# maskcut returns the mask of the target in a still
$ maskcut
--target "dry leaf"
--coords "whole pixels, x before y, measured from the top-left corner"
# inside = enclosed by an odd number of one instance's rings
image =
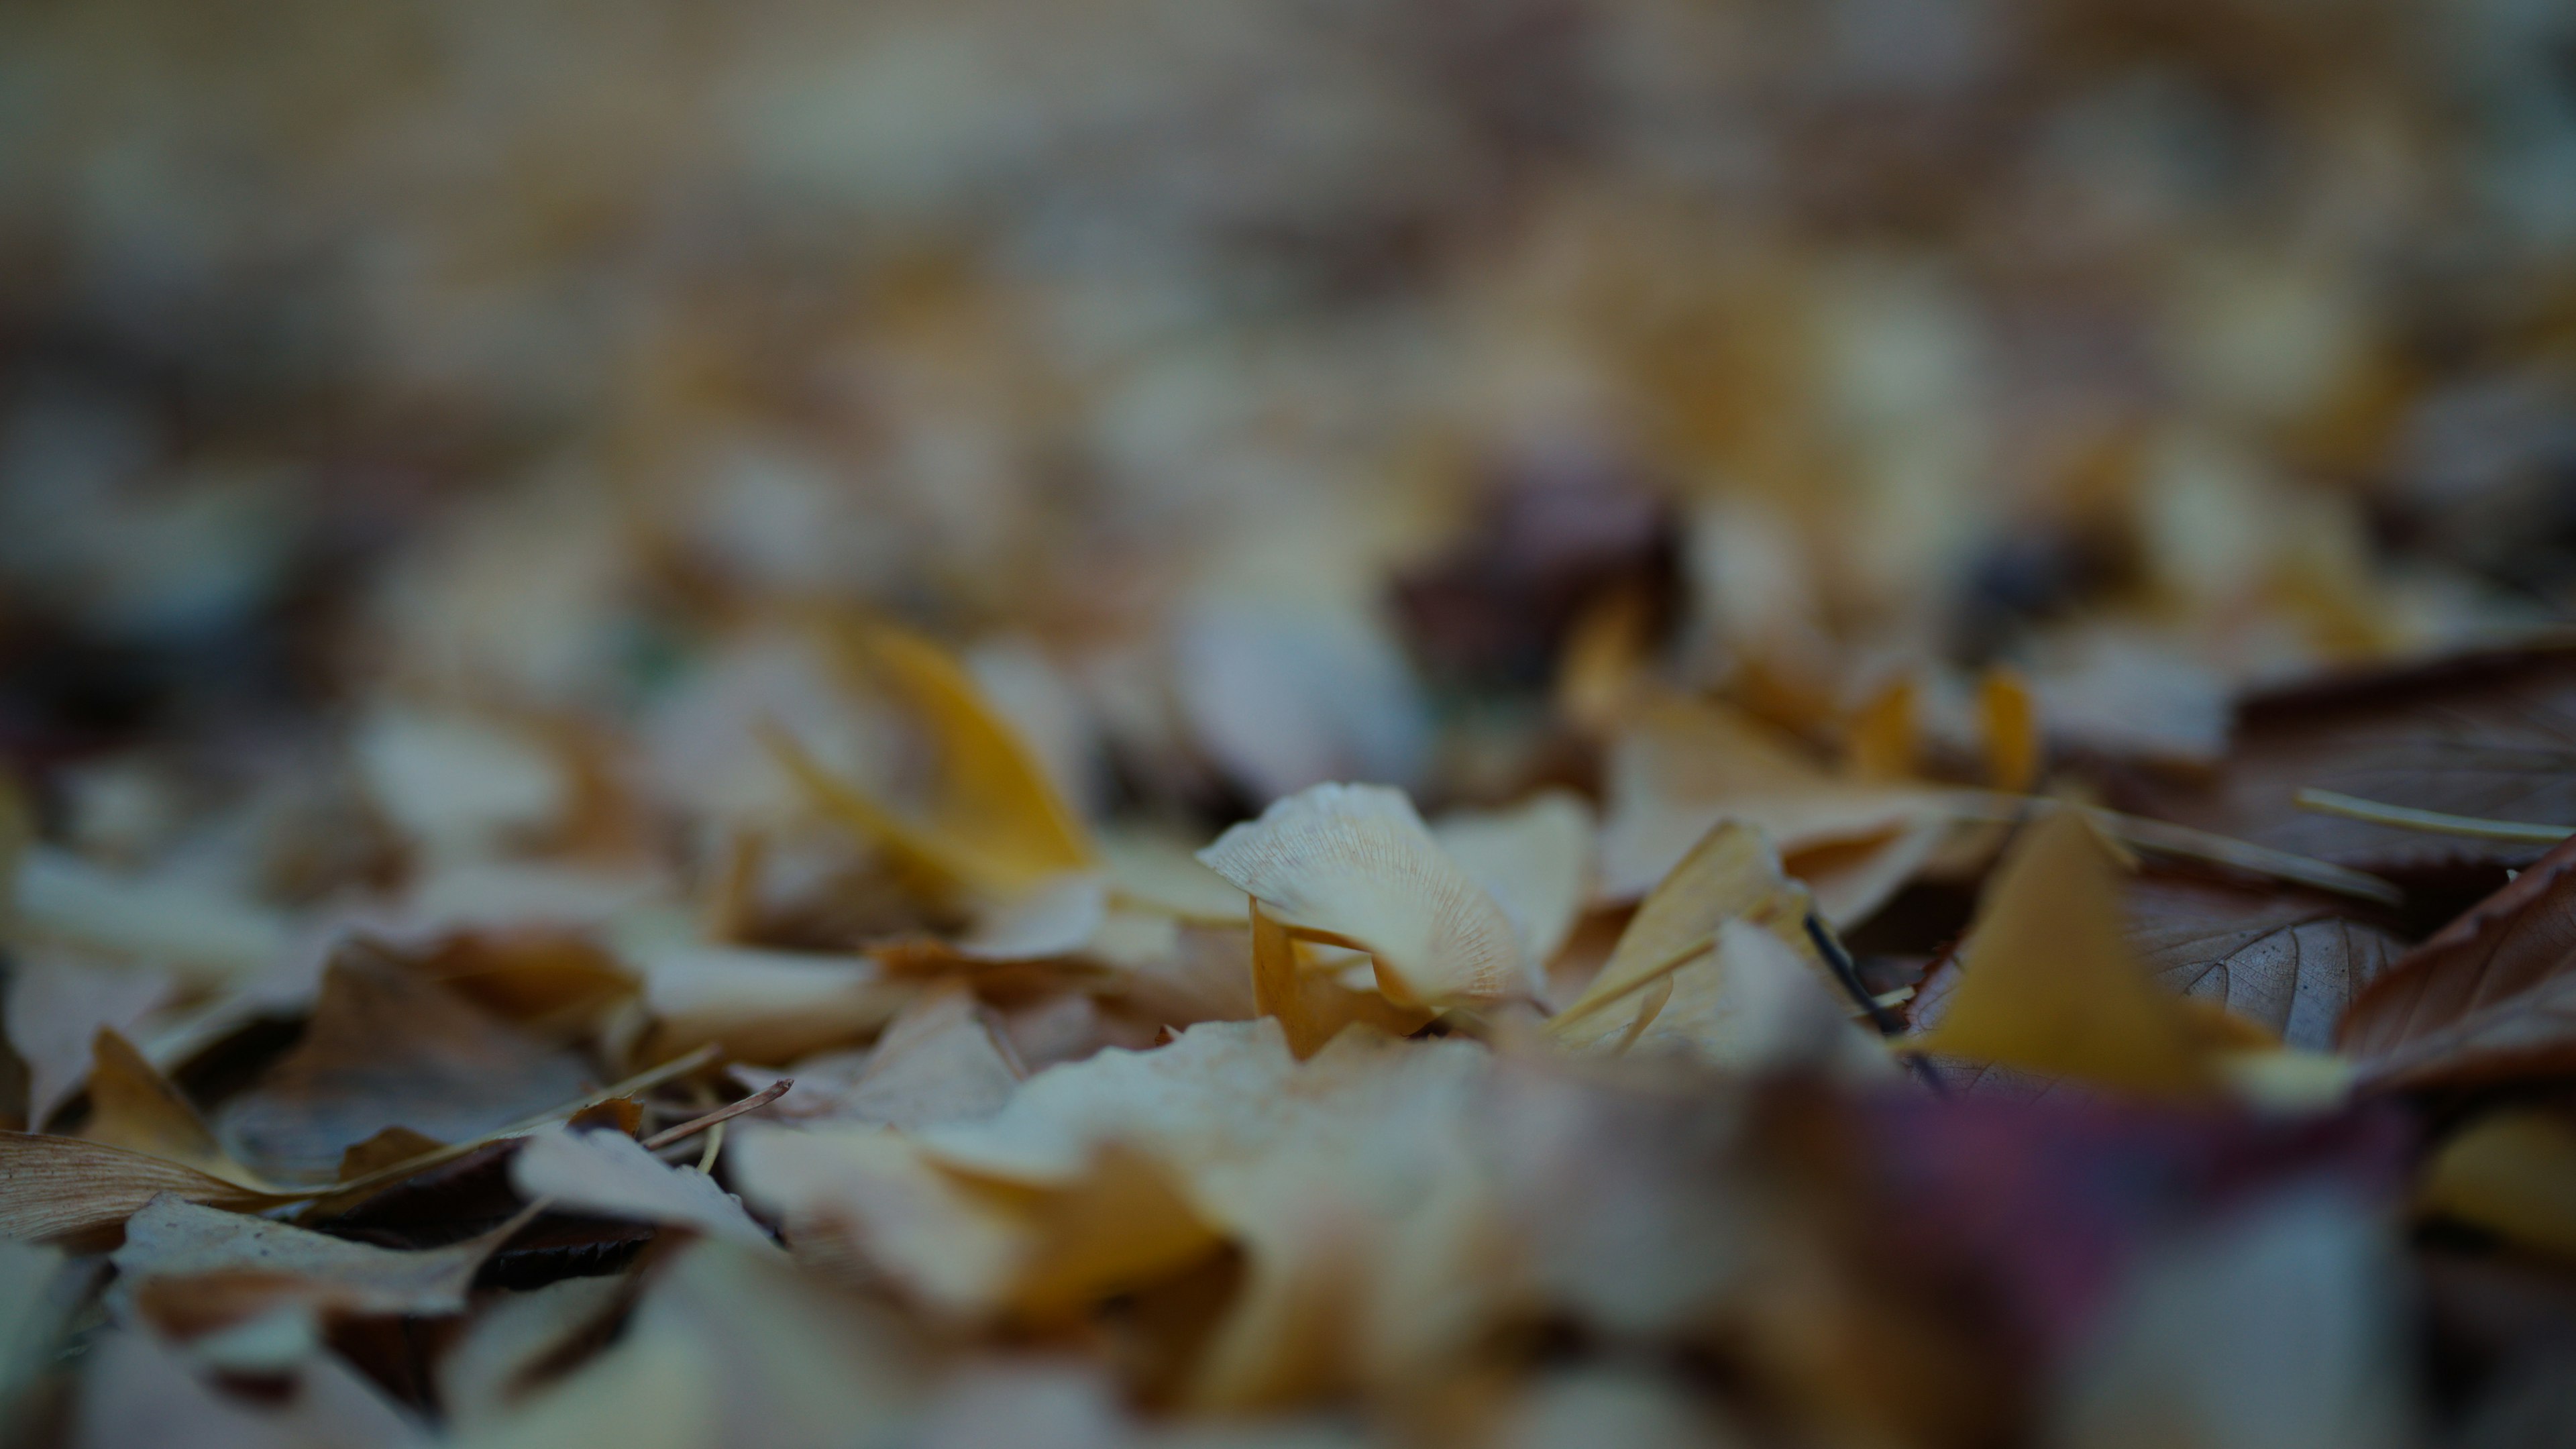
[[[1278,1019],[1292,1053],[1301,1061],[1310,1057],[1348,1027],[1358,1023],[1394,1036],[1408,1035],[1426,1025],[1431,1015],[1426,1009],[1401,1007],[1377,992],[1356,990],[1311,967],[1290,930],[1255,902],[1251,906],[1250,952],[1253,1002],[1257,1015]]]
[[[1520,953],[1511,922],[1492,898],[1443,853],[1401,790],[1365,785],[1321,785],[1274,803],[1257,821],[1234,827],[1199,855],[1208,866],[1261,902],[1283,925],[1316,938],[1368,952],[1377,963],[1382,991],[1402,1003],[1436,1006],[1536,994],[1537,975]]]
[[[1504,811],[1448,813],[1431,826],[1434,840],[1503,910],[1512,923],[1523,959],[1543,970],[1563,946],[1591,893],[1595,825],[1589,805],[1568,791],[1544,791]]]
[[[831,956],[723,946],[677,944],[647,948],[635,954],[647,1004],[657,1024],[657,1044],[661,1051],[676,1052],[713,1041],[732,1056],[757,1061],[782,1061],[864,1037],[883,1028],[913,995],[913,985],[892,981],[874,960],[861,956]]]
[[[304,1038],[248,1091],[225,1105],[217,1126],[234,1156],[281,1181],[321,1182],[335,1178],[344,1151],[388,1126],[401,1125],[441,1141],[465,1141],[552,1108],[578,1095],[590,1075],[577,1057],[537,1042],[402,966],[363,950],[344,952],[329,966]]]
[[[2262,890],[2175,877],[2141,877],[2123,891],[2128,942],[2166,988],[2263,1026],[2293,1048],[2328,1051],[2345,1007],[2405,949],[2395,936],[2349,916],[2349,908],[2327,897],[2282,889]]]
[[[27,1127],[36,1131],[79,1086],[89,1069],[93,1039],[102,1028],[128,1034],[136,1031],[171,993],[171,979],[157,971],[96,965],[62,953],[24,950],[14,953],[8,982],[5,1013],[9,1043],[29,1069]]]
[[[1963,975],[1936,1018],[1909,1043],[1918,1051],[2073,1078],[2133,1093],[2190,1096],[2210,1091],[2215,1081],[2201,1041],[2177,1000],[2155,985],[2122,934],[2117,861],[2076,811],[2053,811],[2025,829],[1988,885],[1962,953]]]
[[[465,1333],[436,1364],[438,1401],[450,1426],[467,1431],[494,1419],[533,1388],[543,1371],[585,1338],[597,1333],[632,1300],[633,1286],[621,1276],[569,1278],[526,1293],[502,1295],[480,1306]]]
[[[1602,845],[1602,894],[1613,901],[1638,898],[1663,878],[1720,819],[1739,819],[1762,828],[1783,852],[1791,854],[1826,845],[1882,839],[1939,814],[1937,793],[1905,784],[1861,784],[1836,779],[1746,719],[1718,705],[1670,698],[1648,708],[1612,743],[1605,766],[1605,820]]]
[[[2444,1142],[2425,1167],[2417,1198],[2418,1212],[2454,1219],[2495,1233],[2513,1243],[2576,1262],[2576,1131],[2559,1115],[2544,1111],[2507,1109],[2485,1115]]]
[[[2037,703],[2027,682],[2013,670],[1996,665],[1986,670],[1979,680],[1978,709],[1988,784],[1996,790],[2009,793],[2025,793],[2037,785],[2045,754]]]
[[[112,1244],[115,1229],[144,1204],[165,1193],[197,1203],[242,1210],[261,1210],[287,1201],[164,1159],[74,1138],[10,1133],[0,1134],[0,1237],[92,1247],[103,1236]]]
[[[138,1313],[167,1335],[187,1340],[284,1310],[310,1315],[438,1315],[462,1312],[476,1270],[524,1220],[451,1247],[399,1252],[165,1196],[155,1198],[127,1221],[125,1242],[111,1258],[119,1273],[110,1306]]]
[[[2380,1080],[2409,1084],[2486,1079],[2555,1071],[2564,1065],[2576,1039],[2576,906],[2576,841],[2557,848],[2459,919],[2395,961],[2352,1001],[2337,1030],[2337,1044]]]
[[[184,1357],[141,1331],[103,1334],[82,1381],[72,1442],[79,1449],[141,1449],[182,1443],[207,1449],[421,1449],[433,1442],[426,1430],[362,1375],[325,1355],[301,1367],[291,1397],[269,1405],[225,1393],[199,1378]]]
[[[191,1102],[116,1032],[102,1027],[95,1039],[89,1084],[91,1113],[80,1134],[90,1140],[177,1163],[254,1190],[269,1191],[270,1187],[226,1154]]]
[[[2137,810],[2262,845],[2393,877],[2435,873],[2463,863],[2528,861],[2540,847],[2427,833],[2298,809],[2294,799],[2301,789],[2320,788],[2387,804],[2484,819],[2559,825],[2576,823],[2576,777],[2565,768],[2576,729],[2576,652],[2558,649],[2473,656],[2397,669],[2252,698],[2241,705],[2237,744],[2214,783],[2205,788],[2147,785],[2128,804]]]
[[[510,1181],[529,1201],[545,1200],[553,1207],[631,1221],[690,1229],[701,1234],[768,1248],[771,1238],[710,1176],[694,1167],[665,1165],[626,1134],[614,1131],[583,1132],[561,1126],[528,1134],[510,1159]]]
[[[1718,927],[1729,920],[1779,921],[1803,944],[1802,922],[1807,906],[1804,890],[1784,877],[1770,843],[1758,827],[1730,821],[1711,828],[1638,908],[1601,971],[1550,1025],[1557,1032],[1598,1017],[1615,1003],[1633,1000],[1640,989],[1677,969],[1713,944]],[[1623,1022],[1635,1014],[1630,1010],[1615,1013]]]

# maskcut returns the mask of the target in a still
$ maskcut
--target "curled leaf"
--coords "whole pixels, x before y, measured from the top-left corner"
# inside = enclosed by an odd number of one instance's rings
[[[1388,787],[1326,784],[1277,801],[1258,820],[1235,826],[1199,855],[1209,867],[1260,901],[1283,925],[1310,937],[1368,952],[1376,962],[1381,990],[1398,1002],[1437,1006],[1536,994],[1535,973],[1522,955],[1509,917],[1439,846],[1403,792]]]

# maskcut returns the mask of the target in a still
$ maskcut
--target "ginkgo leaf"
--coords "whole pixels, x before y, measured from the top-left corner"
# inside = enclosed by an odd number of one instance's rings
[[[225,1152],[192,1103],[120,1035],[103,1027],[94,1039],[94,1062],[89,1079],[91,1112],[81,1134],[93,1141],[165,1159],[260,1192],[272,1189]]]
[[[1326,975],[1308,969],[1300,958],[1300,946],[1287,927],[1254,902],[1250,907],[1253,992],[1256,1012],[1279,1020],[1293,1054],[1301,1060],[1310,1057],[1347,1027],[1361,1023],[1393,1035],[1407,1035],[1425,1025],[1432,1015],[1427,1009],[1401,1007],[1375,992],[1355,991]]]
[[[2465,1222],[2568,1261],[2576,1261],[2576,1130],[2562,1116],[2532,1108],[2489,1113],[2445,1141],[2427,1164],[2417,1198],[2418,1211]]]
[[[166,1332],[188,1338],[290,1306],[307,1312],[382,1315],[436,1315],[460,1312],[477,1268],[523,1220],[450,1247],[421,1251],[396,1251],[166,1196],[156,1198],[127,1220],[125,1242],[111,1258],[120,1272],[111,1305],[129,1304]]]
[[[1058,873],[1092,869],[1095,857],[1079,820],[1058,795],[1038,758],[987,703],[966,668],[927,640],[889,625],[843,620],[831,633],[844,661],[861,681],[886,685],[903,698],[923,721],[940,754],[937,784],[925,813],[911,820],[848,782],[835,780],[788,742],[778,747],[781,758],[837,820],[948,875],[955,884],[993,898],[1010,898]]]
[[[166,1159],[76,1138],[0,1132],[0,1237],[87,1247],[112,1234],[133,1213],[162,1193],[220,1208],[249,1211],[280,1205],[295,1198],[258,1191]]]
[[[9,1044],[28,1067],[28,1126],[39,1129],[81,1084],[91,1064],[93,1039],[100,1029],[135,1032],[172,993],[172,979],[159,971],[98,965],[63,953],[22,949],[13,954],[6,994],[6,1026]]]
[[[1560,1033],[1624,1000],[1712,947],[1720,924],[1733,920],[1784,923],[1790,933],[1798,933],[1808,903],[1803,887],[1785,877],[1769,841],[1758,827],[1730,820],[1711,829],[1641,904],[1604,966],[1575,1001],[1558,1014],[1550,1029]],[[1803,933],[1790,937],[1803,946]]]
[[[1612,744],[1605,762],[1602,892],[1610,900],[1635,899],[1654,886],[1721,820],[1738,819],[1763,828],[1782,852],[1792,854],[1823,845],[1881,839],[1941,814],[1941,792],[1902,782],[1858,782],[1837,778],[1745,717],[1714,703],[1668,698],[1642,710]]]
[[[1571,932],[1592,889],[1595,825],[1591,809],[1580,797],[1563,790],[1547,790],[1505,810],[1453,812],[1431,824],[1433,839],[1503,910],[1512,923],[1524,959],[1541,969],[1556,956]]]
[[[2000,665],[1988,668],[1979,679],[1978,696],[1980,735],[1989,786],[2001,792],[2018,793],[2029,791],[2039,781],[2045,747],[2037,701],[2027,681],[2015,671]]]
[[[1232,827],[1199,856],[1209,867],[1257,899],[1285,926],[1313,937],[1367,952],[1376,962],[1382,991],[1400,1003],[1436,1006],[1536,995],[1536,974],[1520,952],[1511,921],[1489,895],[1441,850],[1404,793],[1389,787],[1327,784],[1278,800],[1257,820]]]
[[[768,1248],[770,1237],[711,1177],[691,1166],[666,1166],[625,1134],[612,1131],[578,1132],[568,1128],[552,1128],[527,1135],[510,1161],[510,1179],[522,1196],[580,1212],[685,1229]]]
[[[2337,1029],[2337,1044],[2376,1078],[2418,1083],[2554,1071],[2576,1057],[2576,841],[2559,846],[2496,893],[2394,962],[2353,999]]]
[[[2141,1094],[2187,1096],[2212,1091],[2216,1081],[2204,1045],[2177,999],[2156,986],[2122,934],[2117,861],[2077,811],[2053,811],[2023,831],[1990,882],[1962,951],[1963,975],[1936,1022],[1909,1042],[1916,1050],[2065,1077]]]

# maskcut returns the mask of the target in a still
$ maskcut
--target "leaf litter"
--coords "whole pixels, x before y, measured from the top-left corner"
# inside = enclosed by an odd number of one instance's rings
[[[2550,165],[2573,148],[2552,6],[2369,7],[2329,20],[2214,1],[2014,7],[1521,0],[1319,11],[1282,0],[1029,5],[465,7],[432,29],[378,8],[283,4],[248,28],[146,0],[0,17],[21,126],[0,138],[17,208],[0,259],[0,1441],[33,1446],[1663,1445],[2500,1447],[2576,1436],[2576,549],[2567,527],[2576,253]]]

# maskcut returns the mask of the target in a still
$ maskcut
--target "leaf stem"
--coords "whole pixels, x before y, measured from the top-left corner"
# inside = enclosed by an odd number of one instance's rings
[[[2294,802],[2305,810],[2412,830],[2518,843],[2555,844],[2576,835],[2574,827],[2484,819],[2377,802],[2329,790],[2311,787],[2298,790]]]

